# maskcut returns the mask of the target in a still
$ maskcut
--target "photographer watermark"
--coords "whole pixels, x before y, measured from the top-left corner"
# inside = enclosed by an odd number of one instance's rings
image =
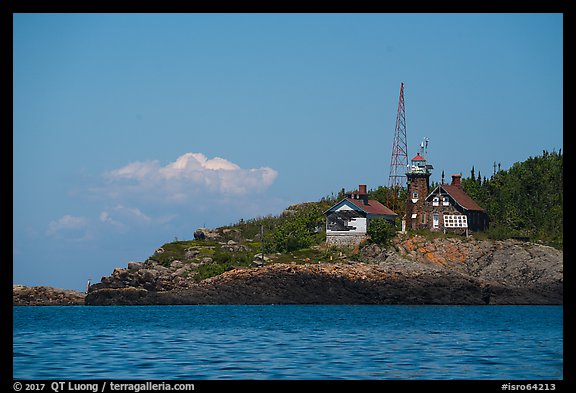
[[[195,387],[193,383],[152,382],[151,381],[143,382],[119,382],[107,381],[89,382],[67,381],[41,382],[23,382],[17,381],[13,383],[13,390],[17,392],[50,391],[55,393],[76,391],[77,392],[90,392],[94,393],[115,392],[131,392],[138,393],[142,391],[194,391]]]

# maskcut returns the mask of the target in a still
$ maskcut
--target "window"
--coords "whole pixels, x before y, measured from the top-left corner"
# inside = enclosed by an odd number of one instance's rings
[[[468,228],[467,217],[466,215],[444,215],[444,227],[449,228]]]
[[[426,213],[423,213],[421,216],[421,222],[422,224],[426,224]]]
[[[439,197],[434,197],[433,200],[433,206],[439,206]]]
[[[439,226],[439,214],[437,213],[433,213],[433,228],[438,228]]]
[[[449,197],[445,196],[443,198],[443,206],[449,206]]]
[[[418,199],[419,195],[418,196],[418,192],[413,192],[412,197],[414,199]]]

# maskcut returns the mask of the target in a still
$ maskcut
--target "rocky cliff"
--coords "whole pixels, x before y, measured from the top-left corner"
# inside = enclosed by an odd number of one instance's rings
[[[416,304],[563,304],[563,252],[552,248],[537,244],[509,240],[505,241],[477,240],[470,238],[443,238],[429,239],[419,236],[395,238],[393,249],[384,250],[373,244],[351,255],[332,249],[319,253],[327,260],[315,262],[308,258],[294,259],[289,262],[272,259],[247,266],[231,266],[225,272],[203,280],[195,280],[199,268],[215,262],[201,246],[187,247],[181,259],[170,260],[149,259],[145,262],[130,262],[126,268],[116,268],[112,274],[91,287],[86,298],[86,304],[95,305],[128,304]],[[249,247],[236,243],[225,245],[242,253]]]

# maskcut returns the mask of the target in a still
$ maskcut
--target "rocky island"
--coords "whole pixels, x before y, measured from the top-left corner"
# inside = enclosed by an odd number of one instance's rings
[[[35,286],[31,287],[22,285],[13,285],[13,306],[33,306],[56,305],[60,306],[77,305],[84,305],[85,293],[71,290],[67,290],[44,286]]]
[[[385,249],[374,244],[349,250],[319,245],[305,251],[269,255],[254,254],[258,242],[226,240],[232,236],[220,230],[207,233],[202,239],[169,243],[162,246],[145,262],[129,262],[126,268],[116,268],[113,273],[90,287],[85,299],[86,305],[214,304],[466,304],[475,305],[498,304],[563,304],[563,252],[544,245],[514,240],[480,240],[472,238],[427,238],[419,235],[395,237],[391,248]]]
[[[168,242],[155,250],[144,262],[129,262],[90,287],[87,294],[44,287],[13,286],[13,304],[20,305],[84,304],[92,305],[133,304],[499,304],[563,304],[563,250],[562,153],[544,151],[542,155],[516,164],[508,171],[498,169],[490,179],[476,177],[472,167],[470,179],[454,174],[451,183],[436,188],[431,201],[407,199],[394,215],[430,218],[407,222],[408,233],[399,233],[392,219],[376,206],[389,199],[389,190],[383,187],[368,191],[365,185],[360,185],[357,191],[324,197],[319,201],[291,205],[279,215],[241,220],[230,226],[213,229],[201,228],[194,233],[194,240]],[[424,158],[418,155],[413,159],[416,172],[410,172],[412,194],[430,195],[426,180],[430,174]],[[434,214],[445,214],[446,222],[440,226]],[[348,225],[349,219],[359,223],[357,227]],[[492,216],[489,227],[484,213]]]

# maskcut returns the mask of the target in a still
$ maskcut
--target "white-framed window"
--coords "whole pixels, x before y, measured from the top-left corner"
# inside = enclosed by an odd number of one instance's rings
[[[449,206],[449,197],[445,196],[443,198],[443,206]]]
[[[434,214],[433,212],[433,228],[438,228],[439,226],[439,214],[435,212]]]
[[[439,196],[438,198],[437,196],[433,198],[433,206],[439,206]]]
[[[418,196],[418,192],[413,192],[412,197],[414,199],[418,199],[419,195]]]
[[[467,217],[466,215],[444,215],[443,220],[444,218],[444,227],[449,228],[468,228]]]

